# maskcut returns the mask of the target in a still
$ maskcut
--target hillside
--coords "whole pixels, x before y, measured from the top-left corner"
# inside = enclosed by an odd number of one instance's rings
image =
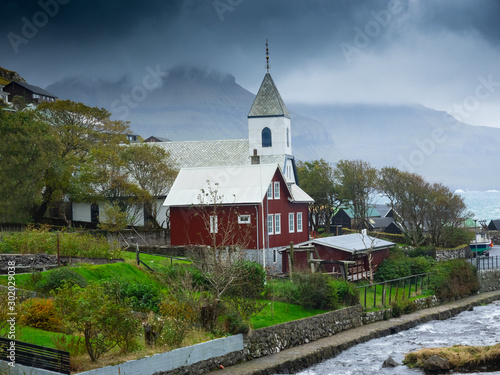
[[[446,114],[420,105],[380,106],[359,104],[346,106],[339,105],[317,106],[290,103],[283,97],[292,115],[292,143],[295,156],[300,160],[310,160],[320,158],[333,162],[343,159],[361,159],[370,161],[375,167],[394,166],[410,170],[423,175],[430,180],[442,182],[454,188],[487,190],[500,188],[500,178],[494,172],[500,152],[500,129],[494,128],[473,126],[458,122]],[[116,118],[130,120],[132,131],[146,137],[153,135],[179,140],[220,139],[238,139],[247,137],[247,116],[255,95],[241,87],[232,75],[194,68],[174,68],[163,80],[161,87],[148,92],[145,99],[127,106],[122,102],[123,95],[130,95],[134,86],[128,79],[112,82],[76,77],[56,82],[46,88],[63,99],[67,98],[112,110]],[[264,77],[256,77],[259,81]]]
[[[6,85],[12,81],[16,81],[26,83],[25,79],[20,76],[17,72],[8,70],[2,67],[0,67],[0,85]]]

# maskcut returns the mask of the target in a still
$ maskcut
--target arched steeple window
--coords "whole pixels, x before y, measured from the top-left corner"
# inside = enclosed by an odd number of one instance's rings
[[[262,131],[262,147],[271,147],[272,145],[272,139],[271,130],[267,127],[265,127]]]
[[[286,135],[287,147],[290,147],[289,136],[289,128],[287,128],[286,131]]]

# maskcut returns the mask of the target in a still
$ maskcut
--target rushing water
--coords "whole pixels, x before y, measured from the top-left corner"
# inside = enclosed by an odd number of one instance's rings
[[[343,352],[334,358],[321,363],[299,373],[303,375],[366,375],[371,374],[412,375],[423,374],[422,370],[410,369],[405,366],[399,366],[395,368],[382,368],[383,361],[391,355],[398,363],[402,363],[405,354],[422,348],[440,347],[458,345],[492,345],[500,342],[500,300],[486,306],[477,306],[471,311],[464,312],[450,319],[442,321],[431,321],[406,331],[400,332],[396,334],[373,340],[355,346]],[[487,374],[500,374],[499,370]],[[453,374],[463,374],[458,371]]]

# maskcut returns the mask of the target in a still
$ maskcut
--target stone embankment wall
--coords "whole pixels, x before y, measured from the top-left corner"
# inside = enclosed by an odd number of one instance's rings
[[[479,293],[482,293],[496,290],[500,290],[500,269],[493,269],[489,270],[483,270],[478,273],[478,277],[481,287]]]
[[[455,259],[466,259],[471,258],[471,251],[469,246],[465,244],[465,246],[455,249],[443,249],[445,250],[436,249],[436,260],[439,261],[445,261]]]
[[[244,336],[244,350],[236,351],[220,357],[216,357],[174,370],[159,372],[155,375],[200,375],[216,369],[221,365],[225,367],[241,362],[280,352],[282,350],[295,347],[357,327],[379,321],[388,319],[392,314],[392,309],[386,309],[368,313],[364,313],[361,305],[329,312],[311,317],[255,330]],[[436,298],[424,298],[415,301],[416,309],[420,309],[435,306],[439,304]]]
[[[15,270],[16,274],[25,273],[36,271],[45,271],[59,266],[56,255],[40,254],[0,254],[0,274],[6,274],[8,269],[8,262],[15,261]],[[124,259],[91,258],[81,257],[71,257],[61,256],[59,261],[61,265],[65,265],[79,263],[96,264],[106,264],[111,263],[124,262]]]
[[[136,232],[132,230],[125,230],[117,234],[113,234],[108,232],[107,239],[113,241],[117,241],[121,246],[125,247],[129,246],[135,248],[137,244],[141,247],[166,246],[170,245],[170,233],[166,230],[158,230],[140,231]]]

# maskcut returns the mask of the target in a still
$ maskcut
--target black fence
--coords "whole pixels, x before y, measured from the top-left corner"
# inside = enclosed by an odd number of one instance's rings
[[[424,293],[429,286],[430,276],[431,273],[425,273],[397,279],[357,287],[360,291],[360,302],[365,309],[369,309],[379,307],[388,307],[393,301],[397,301]]]
[[[70,374],[70,356],[69,352],[54,349],[4,338],[0,338],[0,360],[4,361],[27,366],[64,374]]]
[[[472,265],[476,266],[477,270],[479,271],[491,269],[500,269],[500,257],[498,256],[480,256],[475,258],[469,259],[468,260]]]

